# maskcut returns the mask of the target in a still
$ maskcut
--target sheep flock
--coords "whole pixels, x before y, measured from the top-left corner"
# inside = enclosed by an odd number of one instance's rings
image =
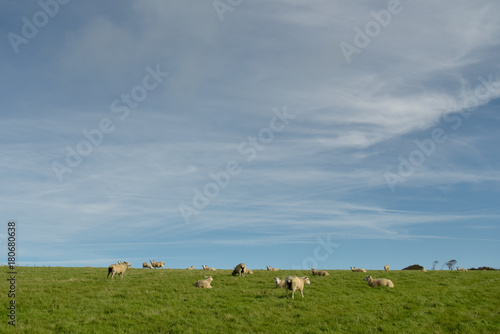
[[[284,288],[286,291],[286,298],[289,299],[289,289],[293,300],[296,291],[299,291],[303,299],[304,297],[304,287],[311,284],[311,279],[306,276],[289,275],[283,280],[278,277],[274,277],[274,282],[275,288]],[[108,268],[107,278],[111,275],[112,280],[118,274],[122,279],[127,269],[132,267],[131,263],[127,261],[118,261],[118,264],[111,264]],[[374,278],[370,275],[363,278],[370,287],[376,288],[383,287],[394,288],[394,284],[390,279],[382,278]],[[231,274],[234,276],[244,277],[249,274],[253,274],[253,271],[247,267],[244,263],[239,263],[234,268]],[[194,287],[206,289],[212,289],[211,285],[214,279],[212,276],[204,276],[204,279],[200,279],[194,283]],[[150,263],[146,262],[143,263],[143,269],[149,269],[164,268],[164,261],[156,262],[150,259]],[[318,270],[311,268],[310,270],[313,276],[327,277],[331,275],[325,270]],[[366,274],[367,270],[362,268],[350,267],[351,272],[362,272]],[[266,265],[266,269],[261,272],[270,271],[276,272],[280,270]],[[203,271],[216,271],[215,268],[202,265]],[[190,271],[195,270],[195,266],[191,266],[184,269]],[[468,269],[457,267],[456,271],[468,271]],[[382,268],[386,271],[389,271],[389,265],[386,265]],[[329,279],[327,278],[317,278],[320,280]],[[420,271],[426,272],[425,268]]]

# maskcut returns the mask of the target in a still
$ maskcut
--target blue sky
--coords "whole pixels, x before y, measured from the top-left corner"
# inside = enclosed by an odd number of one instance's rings
[[[265,267],[347,269],[351,266],[380,269],[387,263],[396,270],[417,263],[430,268],[433,261],[457,260],[460,267],[497,266],[500,247],[500,156],[499,152],[500,54],[500,4],[495,1],[341,1],[130,1],[87,2],[44,0],[37,2],[4,1],[0,6],[1,131],[0,136],[1,217],[5,224],[1,240],[5,244],[8,220],[18,222],[18,260],[20,265],[105,266],[124,259],[137,266],[150,259],[165,261],[167,268],[202,267],[231,268],[240,261],[257,270]]]

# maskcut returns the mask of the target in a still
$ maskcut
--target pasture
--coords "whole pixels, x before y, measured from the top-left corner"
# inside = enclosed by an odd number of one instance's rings
[[[369,270],[365,274],[347,270],[329,270],[331,276],[317,277],[306,271],[281,270],[277,273],[254,269],[254,274],[243,277],[230,276],[232,270],[219,270],[211,272],[196,269],[191,271],[172,269],[128,269],[123,278],[106,279],[107,268],[17,267],[16,308],[16,332],[25,333],[109,333],[114,332],[137,333],[287,333],[321,333],[325,332],[366,333],[382,332],[397,333],[500,333],[500,271],[435,271],[424,273],[417,271],[386,271]],[[274,275],[283,279],[289,274],[311,277],[311,284],[304,289],[304,300],[297,292],[294,300],[285,298],[285,289],[274,287]],[[367,274],[376,278],[388,278],[394,282],[395,288],[370,288],[363,279]],[[211,289],[194,288],[193,283],[209,274],[214,278]],[[4,282],[1,297],[4,314],[8,305],[7,286]],[[0,333],[11,329],[4,315],[0,328]],[[7,279],[7,267],[1,269]]]

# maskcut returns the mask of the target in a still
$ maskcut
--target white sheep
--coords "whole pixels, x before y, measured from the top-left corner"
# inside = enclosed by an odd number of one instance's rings
[[[394,285],[392,281],[384,278],[378,279],[373,279],[372,276],[367,276],[363,279],[366,281],[367,281],[369,286],[374,287],[386,286],[391,288],[395,286]]]
[[[457,271],[467,271],[469,270],[465,268],[461,268],[457,267],[457,269],[456,267]]]
[[[203,270],[214,271],[216,271],[216,269],[212,267],[207,267],[206,265],[202,265]]]
[[[279,271],[279,269],[277,268],[272,268],[269,266],[267,266],[267,271]]]
[[[152,266],[154,269],[159,268],[160,268],[160,267],[164,269],[164,263],[163,261],[155,262],[152,260],[150,260],[150,262]]]
[[[312,271],[313,275],[322,276],[329,276],[330,274],[326,271],[322,270],[318,271],[315,270],[315,268],[311,268],[311,273]]]
[[[205,279],[199,280],[194,284],[195,287],[206,288],[211,289],[211,283],[213,280],[214,279],[210,276],[205,276]]]
[[[246,272],[246,265],[243,263],[241,263],[236,266],[235,266],[233,271],[232,274],[234,276],[239,275],[244,277]]]
[[[118,264],[124,264],[130,266],[131,266],[131,263],[127,261],[122,261],[124,262],[118,261]]]
[[[367,272],[365,269],[361,268],[350,267],[353,272]]]
[[[111,264],[108,268],[108,273],[107,277],[109,278],[109,275],[112,274],[112,279],[113,279],[115,274],[117,274],[122,278],[127,268],[132,266],[129,264]]]
[[[143,263],[143,268],[147,268],[152,269],[154,268],[151,266],[152,265],[146,262]]]
[[[385,265],[384,268],[385,271],[389,271],[390,268],[389,265]]]
[[[245,271],[246,274],[254,274],[254,272],[250,269],[246,268]]]
[[[310,279],[307,277],[298,277],[294,275],[290,275],[292,276],[288,276],[285,280],[285,285],[287,298],[288,300],[288,290],[292,290],[292,299],[294,299],[294,293],[296,290],[300,290],[302,297],[304,298],[303,292],[304,286],[305,285],[310,285]]]
[[[427,271],[424,267],[423,269],[422,267],[421,272],[427,272]]]
[[[285,288],[285,281],[283,281],[279,278],[278,277],[274,277],[275,283],[275,287],[278,288]]]
[[[186,268],[186,270],[193,270],[194,268],[194,266],[189,266],[191,267]]]

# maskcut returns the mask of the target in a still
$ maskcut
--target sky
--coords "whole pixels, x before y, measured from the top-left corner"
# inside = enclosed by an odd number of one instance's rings
[[[17,265],[104,267],[119,260],[140,268],[148,260],[163,261],[169,269],[207,266],[230,269],[242,261],[251,269],[265,269],[267,265],[284,269],[348,269],[352,266],[381,270],[386,263],[396,270],[415,264],[440,269],[447,260],[456,259],[459,267],[500,266],[500,151],[499,147],[500,65],[500,3],[496,1],[307,1],[303,0],[95,1],[41,0],[0,2],[0,182],[2,263],[7,263],[7,224],[15,221]]]

